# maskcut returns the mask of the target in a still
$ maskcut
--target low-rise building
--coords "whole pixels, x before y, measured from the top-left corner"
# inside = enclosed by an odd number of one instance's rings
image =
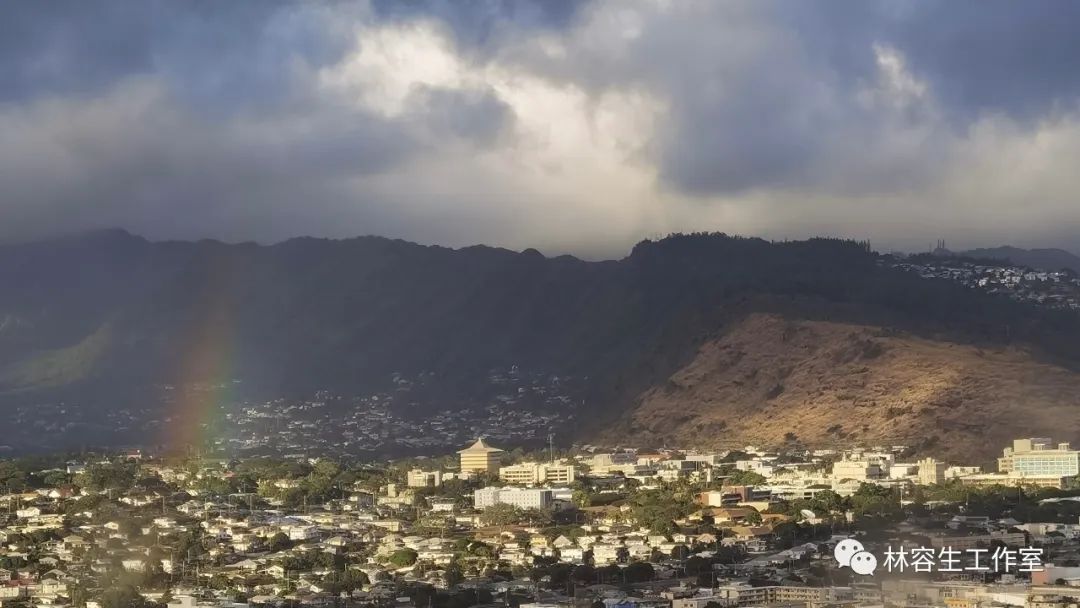
[[[523,509],[542,509],[551,507],[554,501],[552,490],[544,489],[500,488],[490,487],[474,490],[474,504],[475,508],[482,510],[498,504],[508,504]]]
[[[998,468],[1000,473],[1013,473],[1028,477],[1074,477],[1080,474],[1080,451],[1071,449],[1070,443],[1060,443],[1055,446],[1049,438],[1014,439],[1012,446],[1004,449],[1002,457],[998,459]]]
[[[406,485],[411,488],[435,487],[439,487],[444,479],[441,471],[426,471],[419,469],[413,469],[408,472],[406,476]]]
[[[946,464],[933,458],[926,458],[918,461],[918,480],[920,485],[942,484],[945,480],[945,476]]]
[[[568,484],[573,482],[576,478],[574,466],[569,464],[528,462],[499,468],[499,476],[502,481],[509,483],[527,485],[534,485],[547,483],[560,484]]]

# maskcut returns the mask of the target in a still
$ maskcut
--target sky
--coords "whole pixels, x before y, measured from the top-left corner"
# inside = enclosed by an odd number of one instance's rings
[[[0,34],[0,242],[118,226],[150,238],[275,242],[295,236],[343,237],[372,234],[455,247],[479,243],[593,257],[621,257],[637,241],[674,232],[715,231],[780,239],[825,235],[868,239],[877,250],[923,251],[943,237],[952,249],[1000,245],[1080,249],[1080,104],[1080,3],[1069,0],[1009,1],[719,0],[380,0],[349,2],[25,0],[7,4]]]

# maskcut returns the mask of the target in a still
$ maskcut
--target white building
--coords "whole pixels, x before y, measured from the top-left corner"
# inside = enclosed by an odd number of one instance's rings
[[[552,506],[554,500],[552,491],[547,489],[498,488],[490,487],[474,490],[474,504],[475,508],[482,510],[497,504],[508,504],[523,509],[544,509]]]
[[[980,466],[948,466],[945,471],[945,479],[956,479],[971,475],[976,475],[981,473],[982,471]]]
[[[1072,477],[1080,475],[1080,451],[1072,450],[1069,443],[1060,443],[1055,446],[1049,438],[1014,439],[1012,447],[1005,448],[1002,457],[998,459],[999,473],[1012,473],[1026,477]]]

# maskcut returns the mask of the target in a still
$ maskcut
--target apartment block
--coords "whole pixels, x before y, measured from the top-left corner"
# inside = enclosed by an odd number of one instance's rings
[[[523,509],[542,509],[551,507],[554,501],[553,491],[546,489],[499,488],[493,487],[479,489],[474,491],[474,505],[476,509],[482,510],[498,504],[508,504]]]
[[[1012,474],[1022,477],[1072,477],[1080,475],[1080,451],[1073,450],[1069,443],[1060,443],[1056,445],[1048,438],[1015,439],[1012,446],[1004,449],[1002,457],[998,459],[999,472]]]
[[[547,483],[558,484],[570,484],[577,478],[574,465],[555,463],[540,463],[530,462],[499,468],[499,478],[506,483],[525,485],[535,485]]]

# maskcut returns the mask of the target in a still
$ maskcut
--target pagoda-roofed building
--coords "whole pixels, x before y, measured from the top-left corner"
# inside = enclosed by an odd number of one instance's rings
[[[460,472],[465,473],[488,473],[497,474],[500,466],[500,460],[504,451],[489,445],[480,437],[474,444],[458,452],[460,459]]]

